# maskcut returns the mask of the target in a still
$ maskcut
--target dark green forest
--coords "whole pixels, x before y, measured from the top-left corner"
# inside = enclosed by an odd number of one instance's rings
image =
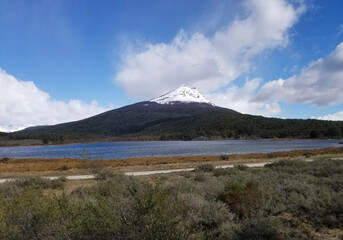
[[[218,139],[229,139],[294,138],[311,139],[341,138],[343,135],[343,121],[325,121],[309,119],[308,120],[288,119],[268,118],[260,116],[241,114],[232,110],[213,106],[206,104],[185,104],[163,105],[155,103],[146,102],[142,102],[132,105],[106,112],[90,118],[79,121],[50,126],[33,127],[16,133],[10,134],[9,137],[14,140],[21,139],[41,139],[44,143],[53,142],[60,142],[87,139],[99,140],[109,138],[113,140],[185,140]]]

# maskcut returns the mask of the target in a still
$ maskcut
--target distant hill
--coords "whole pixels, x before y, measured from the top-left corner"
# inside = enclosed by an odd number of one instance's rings
[[[299,120],[270,118],[241,114],[232,110],[218,107],[203,103],[176,103],[172,105],[167,105],[150,102],[141,102],[131,105],[106,112],[84,120],[49,126],[31,127],[13,134],[15,136],[23,136],[27,138],[41,138],[48,137],[57,139],[61,136],[68,139],[94,138],[105,137],[153,137],[153,139],[168,140],[189,140],[199,138],[280,138],[341,138],[343,129],[343,122],[324,121],[316,120]]]
[[[0,136],[7,136],[8,134],[9,133],[0,132]]]
[[[46,142],[52,141],[61,142],[66,140],[89,139],[138,140],[176,140],[246,138],[341,138],[343,134],[343,121],[304,120],[269,118],[244,114],[228,109],[215,106],[201,95],[196,89],[191,89],[186,86],[182,86],[158,98],[149,101],[141,102],[103,113],[83,120],[50,126],[31,127],[11,134],[12,139],[38,138]]]

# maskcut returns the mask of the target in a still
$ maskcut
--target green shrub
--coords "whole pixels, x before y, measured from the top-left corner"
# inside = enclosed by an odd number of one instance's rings
[[[214,166],[212,164],[206,163],[204,164],[202,164],[196,167],[195,170],[197,172],[212,172],[214,170]]]
[[[95,179],[98,180],[106,180],[110,178],[113,178],[115,175],[115,173],[109,169],[102,169],[98,171],[95,174]]]
[[[306,152],[302,155],[307,158],[315,156],[316,154],[312,152]]]
[[[190,233],[195,237],[190,239],[227,239],[226,236],[228,231],[232,233],[232,228],[226,224],[232,222],[233,218],[233,214],[229,212],[225,205],[221,202],[217,201],[211,201],[205,198],[199,194],[195,192],[196,193],[186,193],[181,195],[180,199],[182,204],[185,208],[187,210],[183,219],[183,223],[185,227],[189,228]]]
[[[186,178],[190,178],[191,177],[191,173],[188,171],[184,171],[186,172],[182,172],[181,175]]]
[[[241,171],[244,171],[248,169],[248,166],[241,164],[237,165],[236,165],[233,167]]]
[[[204,182],[206,179],[206,177],[204,173],[202,172],[196,172],[195,177],[194,175],[194,180],[200,182]]]
[[[229,160],[229,156],[224,154],[221,154],[220,156],[220,160],[225,160],[225,161]]]
[[[235,213],[237,218],[240,219],[256,217],[257,213],[263,202],[263,196],[262,192],[259,188],[259,182],[249,180],[244,186],[238,183],[227,183],[223,192],[219,194],[218,198],[222,201],[227,204],[227,205],[233,213]]]
[[[228,170],[227,172],[227,169],[221,168],[217,168],[213,170],[213,175],[216,177],[222,176],[227,174]]]
[[[63,165],[61,168],[61,170],[65,171],[68,170],[69,170],[69,166],[67,165]]]
[[[0,163],[6,163],[10,160],[9,159],[8,157],[4,157],[0,159]]]
[[[241,240],[277,240],[281,239],[278,232],[276,227],[269,221],[265,220],[257,220],[246,223],[240,229],[236,231],[236,235],[234,239]]]
[[[267,153],[267,155],[266,155],[268,159],[276,158],[277,156],[276,157],[275,153]]]
[[[12,240],[19,239],[25,240],[34,239],[68,239],[64,226],[61,224],[60,220],[64,218],[62,215],[58,205],[58,199],[53,197],[51,198],[44,196],[41,190],[37,189],[27,188],[15,195],[13,199],[6,201],[0,201],[0,222],[2,217],[5,228],[0,228],[0,239]]]
[[[24,188],[41,189],[46,189],[50,188],[54,189],[59,188],[63,188],[65,181],[66,178],[63,177],[51,180],[38,177],[30,177],[28,178],[22,178],[14,181],[10,183],[20,188]]]
[[[266,168],[269,168],[274,170],[283,171],[287,171],[296,172],[300,169],[306,166],[307,163],[305,161],[297,160],[282,160],[268,164],[265,165]]]

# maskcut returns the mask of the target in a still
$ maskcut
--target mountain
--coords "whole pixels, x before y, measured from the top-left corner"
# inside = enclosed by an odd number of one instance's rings
[[[37,138],[47,141],[61,141],[66,140],[71,141],[89,139],[117,141],[115,140],[179,140],[233,138],[334,138],[340,138],[343,134],[343,122],[312,120],[302,120],[269,118],[238,113],[234,110],[218,107],[213,104],[195,89],[183,85],[160,97],[130,105],[103,113],[83,120],[50,126],[31,127],[10,135],[14,139]]]
[[[9,134],[5,132],[0,132],[0,137],[3,136],[7,136]]]

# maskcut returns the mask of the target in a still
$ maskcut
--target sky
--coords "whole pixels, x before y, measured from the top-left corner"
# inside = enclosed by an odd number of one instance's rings
[[[89,0],[31,0],[0,0],[0,130],[9,130],[9,124],[13,129],[26,126],[54,124],[82,119],[112,109],[157,97],[183,84],[196,88],[208,99],[218,106],[230,108],[243,113],[282,118],[343,120],[343,0],[245,0],[241,1],[231,0],[124,0],[93,1]]]

